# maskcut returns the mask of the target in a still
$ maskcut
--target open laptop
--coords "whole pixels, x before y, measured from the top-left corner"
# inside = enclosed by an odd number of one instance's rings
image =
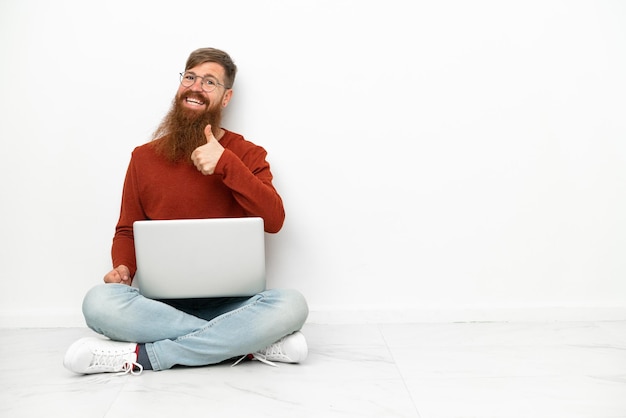
[[[151,299],[164,299],[251,296],[265,289],[265,245],[264,226],[262,218],[251,217],[249,218],[230,218],[138,221],[133,224],[137,270],[132,286],[137,286],[141,294]]]

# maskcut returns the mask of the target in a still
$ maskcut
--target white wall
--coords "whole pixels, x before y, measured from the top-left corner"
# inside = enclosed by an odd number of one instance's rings
[[[82,325],[80,306],[83,294],[110,269],[109,252],[126,167],[133,147],[145,142],[168,109],[188,54],[197,47],[223,47],[241,67],[225,126],[267,148],[278,188],[286,204],[287,218],[283,231],[268,239],[270,285],[298,287],[308,298],[312,310],[311,321],[602,319],[626,318],[626,3],[619,1],[307,1],[195,1],[179,2],[0,0],[0,223],[0,326],[49,326]]]

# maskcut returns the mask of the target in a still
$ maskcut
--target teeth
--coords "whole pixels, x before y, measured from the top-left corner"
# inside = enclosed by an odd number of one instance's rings
[[[187,98],[186,101],[190,103],[199,104],[197,105],[202,105],[205,103],[196,99],[191,98]]]

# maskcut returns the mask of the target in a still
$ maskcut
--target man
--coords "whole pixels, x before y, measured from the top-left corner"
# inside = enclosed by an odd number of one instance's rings
[[[145,298],[131,285],[136,269],[132,224],[136,220],[235,217],[259,216],[263,218],[266,232],[275,233],[281,229],[285,217],[282,200],[272,184],[273,179],[264,149],[221,127],[221,113],[231,100],[237,68],[227,53],[213,48],[201,48],[190,54],[170,111],[157,129],[151,142],[138,147],[133,152],[124,183],[121,210],[112,245],[113,270],[105,275],[104,283],[89,290],[83,302],[83,311],[88,327],[110,339],[84,338],[71,345],[64,358],[64,366],[74,372],[83,374],[109,372],[139,373],[143,370],[165,370],[175,365],[196,366],[215,364],[231,358],[250,354],[261,361],[300,362],[306,358],[308,350],[305,339],[299,331],[308,316],[307,302],[298,291],[272,288],[249,298],[220,298],[160,301]]]

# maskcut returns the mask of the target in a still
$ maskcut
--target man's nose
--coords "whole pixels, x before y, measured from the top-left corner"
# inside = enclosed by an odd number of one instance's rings
[[[202,85],[203,81],[203,79],[197,76],[193,83],[189,88],[190,89],[193,91],[203,91]]]

